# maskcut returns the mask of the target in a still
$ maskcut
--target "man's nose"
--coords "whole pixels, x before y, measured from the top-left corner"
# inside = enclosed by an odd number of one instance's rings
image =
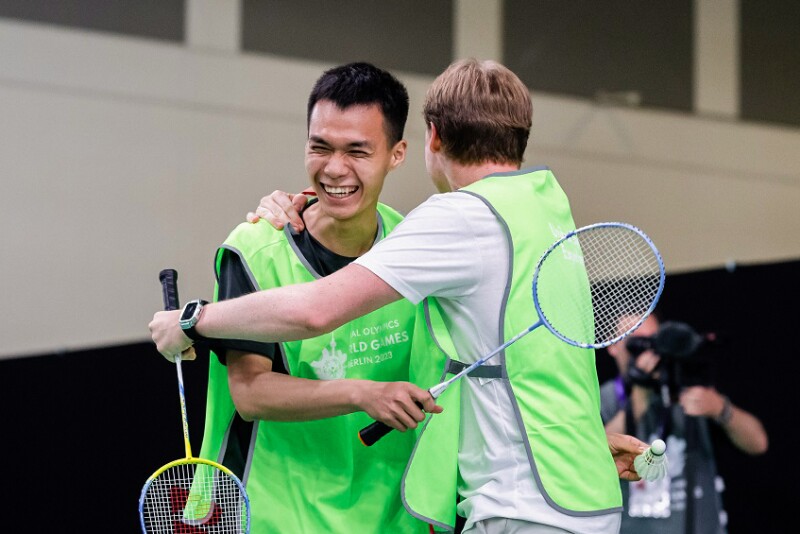
[[[345,154],[335,153],[328,158],[325,167],[325,174],[333,178],[341,177],[347,174],[348,168]]]

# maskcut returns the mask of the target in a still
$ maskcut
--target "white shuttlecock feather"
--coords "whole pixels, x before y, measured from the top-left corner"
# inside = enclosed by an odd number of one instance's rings
[[[667,472],[667,466],[666,445],[663,440],[657,438],[648,449],[634,459],[634,467],[636,471],[643,480],[652,481],[658,480],[666,476]]]

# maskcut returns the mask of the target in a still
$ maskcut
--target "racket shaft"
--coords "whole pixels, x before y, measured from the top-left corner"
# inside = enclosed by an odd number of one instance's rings
[[[484,364],[494,356],[539,326],[544,323],[538,321],[503,344],[479,360],[470,365],[448,380],[436,385],[429,389],[429,392],[434,399],[438,398],[450,385],[478,367]],[[360,441],[366,446],[371,446],[387,434],[393,430],[393,428],[379,421],[375,421],[362,429],[358,433]]]
[[[177,281],[178,273],[173,269],[164,269],[159,274],[159,279],[162,285],[163,302],[165,310],[175,310],[180,307],[177,286]],[[186,405],[181,360],[181,354],[175,355],[175,361],[178,383],[179,398],[181,411],[185,450],[187,459],[192,457],[189,435],[188,417]]]
[[[180,403],[185,450],[187,459],[192,457],[189,433],[188,416],[185,397],[183,376],[182,372],[181,355],[176,355],[175,360],[178,382],[179,399]]]

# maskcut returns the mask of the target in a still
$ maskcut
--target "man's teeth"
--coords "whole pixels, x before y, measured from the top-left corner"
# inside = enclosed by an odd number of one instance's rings
[[[345,196],[354,193],[358,189],[356,186],[342,187],[327,186],[323,186],[325,190],[328,194],[340,196]]]

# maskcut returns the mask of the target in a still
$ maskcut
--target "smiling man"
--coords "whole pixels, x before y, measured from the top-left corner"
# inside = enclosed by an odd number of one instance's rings
[[[406,513],[400,499],[400,480],[414,442],[414,432],[397,432],[370,450],[358,443],[357,431],[376,418],[403,431],[417,426],[427,412],[441,411],[426,391],[409,382],[409,358],[412,351],[440,355],[420,321],[422,308],[404,300],[348,323],[328,334],[298,342],[264,343],[236,340],[214,342],[210,369],[206,426],[201,456],[214,459],[233,470],[244,482],[252,502],[253,532],[428,532],[428,525]],[[365,63],[353,63],[326,71],[316,82],[309,97],[305,165],[316,197],[303,212],[304,231],[276,230],[266,222],[242,224],[233,231],[217,252],[218,300],[227,300],[259,290],[310,281],[334,273],[367,251],[401,220],[399,213],[377,202],[387,174],[403,163],[407,151],[403,133],[408,111],[407,89],[389,73]],[[432,385],[438,374],[427,379]]]

